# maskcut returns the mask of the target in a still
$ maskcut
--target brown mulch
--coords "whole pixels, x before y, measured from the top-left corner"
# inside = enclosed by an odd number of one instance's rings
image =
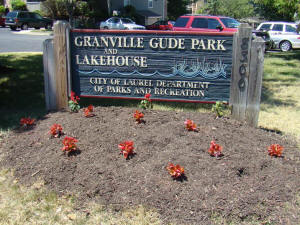
[[[172,221],[185,224],[211,224],[213,219],[219,216],[241,222],[254,219],[262,223],[268,221],[277,224],[297,224],[300,220],[294,208],[290,209],[287,202],[293,202],[300,191],[300,152],[293,140],[276,133],[257,128],[253,128],[229,118],[216,119],[214,115],[195,112],[184,112],[145,110],[145,123],[137,124],[133,118],[134,108],[116,107],[95,107],[95,117],[85,118],[82,109],[79,113],[61,112],[50,113],[44,118],[40,119],[32,129],[19,129],[10,133],[3,146],[5,159],[1,161],[3,167],[15,168],[15,174],[25,185],[30,185],[38,178],[43,178],[48,188],[61,194],[76,193],[79,197],[79,201],[82,205],[92,199],[108,206],[114,206],[118,211],[123,207],[139,205],[157,209],[165,223]],[[79,151],[72,155],[64,155],[61,149],[64,136],[77,137]],[[183,166],[186,178],[181,180],[172,179],[165,168],[169,162]],[[135,155],[127,160],[119,153],[118,144],[127,140],[134,141]],[[212,139],[223,147],[224,156],[220,158],[211,157],[208,153],[209,146]],[[275,143],[284,146],[283,157],[272,157],[268,155],[267,147]],[[49,129],[53,123],[61,124],[65,135],[59,138],[50,138]],[[199,126],[199,132],[186,131],[183,122],[188,118],[192,120]]]

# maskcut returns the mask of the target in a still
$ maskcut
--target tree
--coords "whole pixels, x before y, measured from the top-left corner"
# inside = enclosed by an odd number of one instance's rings
[[[254,3],[256,7],[256,11],[262,16],[266,19],[269,20],[293,21],[296,14],[300,15],[300,4],[299,0],[254,0]]]
[[[200,13],[207,13],[213,15],[222,15],[232,17],[237,19],[249,17],[253,16],[254,12],[254,10],[253,5],[248,1],[250,0],[209,0],[206,5],[201,11]]]
[[[21,0],[14,0],[11,2],[11,6],[13,10],[15,10],[28,11],[26,4],[27,3],[25,3]]]
[[[187,13],[187,5],[191,2],[188,0],[168,0],[167,6],[168,12],[167,12],[169,20],[176,20],[178,17]]]

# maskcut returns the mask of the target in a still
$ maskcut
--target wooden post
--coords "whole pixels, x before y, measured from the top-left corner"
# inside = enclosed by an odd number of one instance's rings
[[[252,28],[247,24],[241,24],[237,32],[234,37],[233,56],[233,65],[231,82],[230,97],[229,103],[232,107],[232,117],[237,120],[246,122],[252,126],[257,126],[258,120],[259,108],[261,92],[264,55],[264,41],[260,38],[252,39]]]
[[[245,120],[246,105],[248,94],[247,95],[249,73],[250,49],[251,45],[252,29],[248,24],[240,24],[238,31],[235,35],[234,39],[233,54],[233,64],[231,81],[230,96],[230,100],[229,102],[232,107],[232,117],[238,120],[243,121]]]
[[[54,54],[53,43],[53,39],[48,39],[43,42],[43,55],[44,75],[44,85],[45,93],[46,109],[49,110],[55,110],[57,109],[56,102],[56,86],[55,71]]]
[[[57,108],[58,110],[62,109],[67,108],[68,104],[68,87],[67,72],[68,68],[67,63],[67,45],[66,30],[69,29],[69,25],[67,22],[61,21],[57,21],[54,25],[54,56],[56,68],[55,67],[56,85],[56,98]]]
[[[265,43],[263,39],[259,37],[255,39],[254,39],[251,46],[251,51],[250,68],[249,75],[248,96],[246,114],[246,122],[250,124],[250,125],[257,126],[260,107],[261,90],[262,86],[263,69],[264,59]]]

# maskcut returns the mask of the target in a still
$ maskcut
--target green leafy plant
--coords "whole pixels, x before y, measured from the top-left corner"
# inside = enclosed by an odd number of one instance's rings
[[[12,2],[11,0],[11,5],[13,10],[28,11],[26,4],[26,3],[21,0],[13,0]]]
[[[144,96],[146,98],[140,102],[140,107],[144,109],[152,109],[153,107],[151,99],[150,100],[151,95],[152,94],[148,93]]]
[[[212,107],[212,112],[216,114],[217,118],[219,118],[223,116],[224,114],[225,107],[225,103],[220,101],[217,101]]]
[[[69,105],[70,110],[73,112],[78,112],[80,108],[80,106],[78,102],[81,99],[77,96],[76,96],[75,92],[71,91],[71,95],[70,99],[71,98],[68,103]]]

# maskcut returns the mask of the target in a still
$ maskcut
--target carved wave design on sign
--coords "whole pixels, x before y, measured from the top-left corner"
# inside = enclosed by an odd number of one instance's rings
[[[115,69],[109,72],[101,71],[97,70],[99,69],[94,69],[90,71],[77,70],[79,73],[87,75],[95,73],[102,75],[107,75],[116,74],[124,76],[141,75],[139,76],[150,77],[156,75],[167,78],[173,77],[177,75],[186,78],[194,78],[199,76],[208,79],[215,79],[221,77],[226,78],[226,72],[225,70],[227,66],[221,61],[213,63],[209,63],[204,60],[201,62],[198,61],[192,62],[190,66],[185,59],[183,62],[178,62],[171,68],[173,73],[165,74],[160,72],[156,70],[155,72],[151,73],[142,73],[135,69],[133,72],[122,72]]]

